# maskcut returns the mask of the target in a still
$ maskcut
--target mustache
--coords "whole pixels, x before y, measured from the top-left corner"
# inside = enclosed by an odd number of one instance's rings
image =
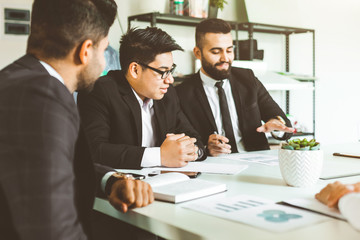
[[[226,63],[230,65],[231,63],[228,61],[221,61],[223,62],[219,62],[214,65],[217,66],[224,64],[225,63]]]

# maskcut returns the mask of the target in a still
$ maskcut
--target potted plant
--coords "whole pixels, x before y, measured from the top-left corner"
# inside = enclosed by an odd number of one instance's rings
[[[217,16],[218,9],[224,10],[223,9],[225,4],[227,4],[227,1],[225,0],[209,0],[209,10],[208,17],[211,18],[216,18]]]
[[[304,187],[311,186],[315,184],[319,178],[321,174],[323,162],[323,153],[320,149],[320,144],[314,139],[309,141],[306,139],[301,140],[299,139],[296,139],[283,143],[279,152],[279,163],[282,176],[286,183],[291,186],[298,187]]]

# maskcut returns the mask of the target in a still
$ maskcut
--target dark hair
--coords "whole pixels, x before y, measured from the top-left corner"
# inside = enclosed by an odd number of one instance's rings
[[[33,4],[31,22],[31,32],[28,41],[27,52],[31,54],[37,53],[46,58],[54,58],[59,59],[63,58],[75,47],[88,39],[92,40],[95,46],[102,39],[108,35],[109,28],[114,22],[117,10],[117,6],[114,0],[35,0]]]
[[[232,28],[231,27],[229,23],[221,19],[213,18],[208,19],[204,20],[197,25],[196,30],[195,38],[196,40],[196,46],[200,48],[201,48],[202,41],[206,33],[221,33],[226,34],[230,32]]]
[[[120,43],[120,60],[121,68],[126,72],[131,62],[141,62],[147,64],[153,61],[157,55],[162,53],[171,52],[175,50],[179,50],[183,51],[183,49],[177,44],[173,38],[164,31],[158,28],[154,27],[148,27],[145,29],[137,29],[135,28],[129,29],[127,33],[122,36]]]

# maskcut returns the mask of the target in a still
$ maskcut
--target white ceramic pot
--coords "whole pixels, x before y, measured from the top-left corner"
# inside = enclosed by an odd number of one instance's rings
[[[282,176],[286,183],[291,186],[298,187],[306,187],[314,185],[318,180],[320,176],[322,171],[323,161],[323,152],[320,150],[306,151],[294,150],[280,149],[278,157],[279,157],[279,164]]]

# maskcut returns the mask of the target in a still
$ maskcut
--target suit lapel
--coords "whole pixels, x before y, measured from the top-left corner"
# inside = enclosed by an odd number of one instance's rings
[[[134,122],[135,122],[137,135],[138,145],[141,146],[142,142],[142,125],[141,110],[138,102],[132,90],[130,85],[126,79],[123,73],[123,71],[122,70],[119,74],[121,75],[117,77],[118,81],[118,89],[123,98],[125,102],[128,106],[132,114]]]
[[[168,129],[167,124],[166,112],[165,107],[163,102],[161,101],[154,100],[154,111],[156,120],[156,124],[157,134],[156,139],[157,145],[161,146],[161,141],[166,138],[167,130]]]
[[[195,82],[194,80],[195,87],[194,89],[196,98],[199,100],[201,108],[202,109],[204,110],[206,117],[210,123],[212,128],[215,130],[213,131],[217,131],[217,129],[214,117],[209,103],[200,77],[200,73],[198,72],[196,75]]]

